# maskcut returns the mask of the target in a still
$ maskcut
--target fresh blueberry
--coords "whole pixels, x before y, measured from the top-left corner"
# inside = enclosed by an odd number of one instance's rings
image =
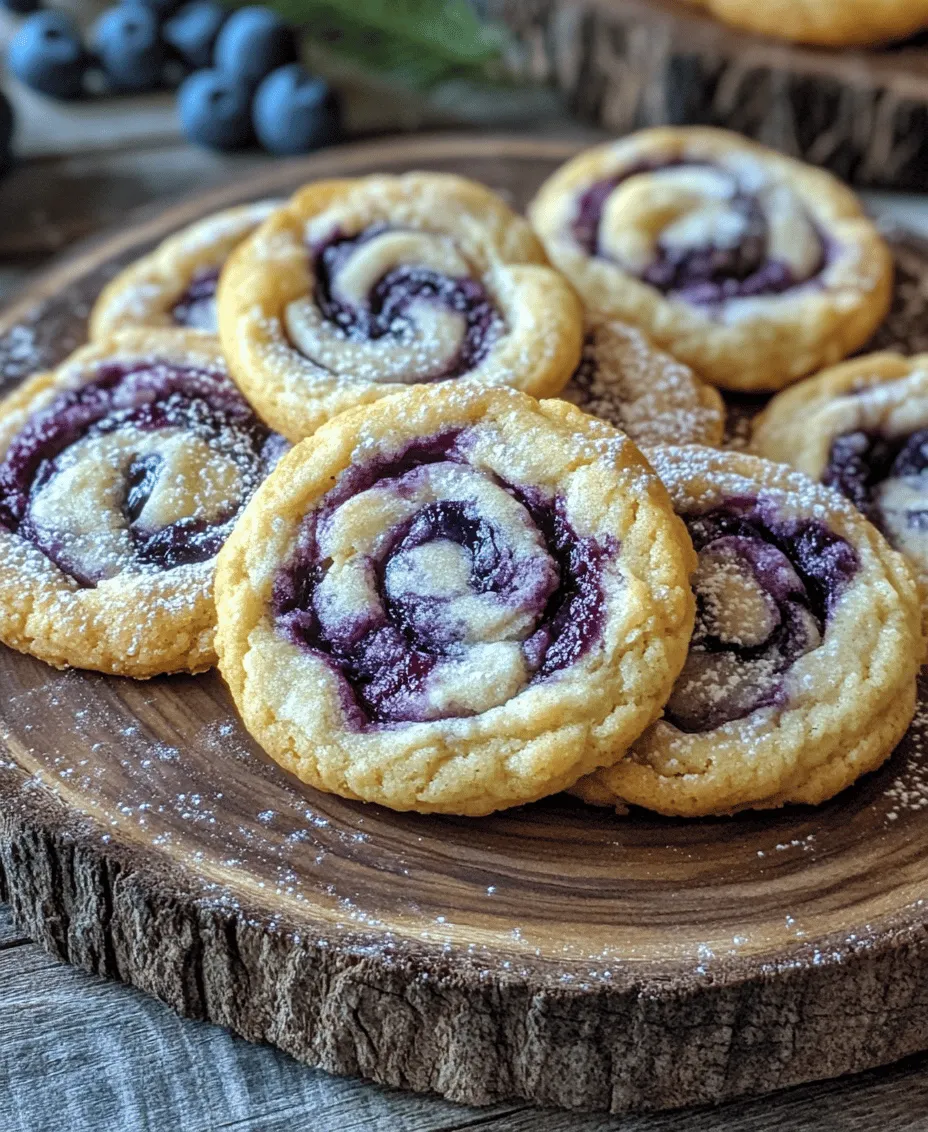
[[[180,87],[177,101],[179,117],[183,131],[191,141],[209,148],[221,150],[240,149],[252,144],[254,138],[251,117],[251,100],[252,92],[250,84],[238,77],[215,70],[201,70],[189,76]]]
[[[209,67],[216,38],[226,18],[226,9],[215,0],[194,0],[182,8],[163,25],[162,34],[164,40],[186,64],[193,68],[204,68]]]
[[[41,0],[0,0],[0,6],[10,11],[20,15],[25,15],[37,11],[41,5]]]
[[[336,95],[324,80],[313,77],[298,63],[292,63],[274,70],[258,87],[252,109],[254,126],[259,143],[272,154],[287,155],[306,153],[337,140],[340,129],[340,114]]]
[[[296,35],[293,28],[287,25],[271,10],[260,7],[244,7],[233,13],[220,31],[215,44],[214,63],[218,69],[246,80],[256,85],[273,70],[298,58]]]
[[[141,91],[154,89],[161,84],[167,54],[160,38],[158,20],[151,9],[139,3],[128,3],[113,7],[104,12],[94,28],[92,39],[93,47],[111,88],[120,91]]]
[[[82,95],[84,76],[89,63],[76,24],[62,12],[42,11],[27,17],[23,22],[10,42],[7,53],[7,67],[22,82],[36,90],[55,98],[71,99]]]

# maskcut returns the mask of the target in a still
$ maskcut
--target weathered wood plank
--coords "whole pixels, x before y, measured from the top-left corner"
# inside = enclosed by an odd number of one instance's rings
[[[162,1005],[129,988],[87,975],[54,960],[32,944],[0,952],[0,1125],[4,1132],[49,1132],[67,1127],[68,1132],[98,1132],[102,1129],[202,1132],[215,1129],[264,1132],[312,1126],[313,1132],[433,1132],[464,1127],[513,1110],[513,1106],[491,1110],[466,1109],[441,1101],[382,1089],[308,1069],[270,1047],[250,1044],[215,1026],[180,1019]],[[9,915],[3,910],[0,933]]]

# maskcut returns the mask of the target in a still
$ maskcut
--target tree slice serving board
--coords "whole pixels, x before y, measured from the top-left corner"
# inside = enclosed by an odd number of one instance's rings
[[[886,768],[821,807],[685,823],[634,812],[624,819],[561,797],[480,820],[404,815],[314,792],[273,765],[244,732],[218,675],[136,682],[75,671],[61,672],[5,649],[0,660],[0,859],[16,921],[55,954],[101,974],[134,983],[184,1014],[220,1023],[253,1040],[267,1040],[315,1066],[471,1103],[517,1098],[581,1109],[661,1108],[716,1101],[887,1063],[928,1045],[928,713],[925,709]],[[419,168],[462,172],[485,181],[521,208],[544,177],[574,150],[567,144],[464,136],[353,146],[274,168],[121,232],[55,268],[0,322],[0,367],[6,384],[65,355],[82,338],[88,306],[106,279],[175,228],[224,205],[287,192],[309,178]],[[900,274],[896,305],[881,342],[918,348],[928,322],[928,245],[897,235]]]
[[[574,112],[617,133],[649,125],[707,124],[735,129],[788,153],[825,166],[858,185],[923,191],[928,189],[928,37],[924,36],[888,48],[830,50],[781,42],[732,28],[680,0],[485,0],[489,14],[508,26],[517,44],[508,61],[516,75],[548,82],[563,90]]]

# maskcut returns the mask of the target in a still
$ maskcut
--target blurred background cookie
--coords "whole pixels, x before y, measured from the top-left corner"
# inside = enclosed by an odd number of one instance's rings
[[[782,39],[833,47],[864,46],[883,43],[904,38],[928,26],[928,4],[923,0],[771,0],[763,4],[752,3],[748,0],[687,0],[736,27]]]
[[[693,367],[700,377],[724,389],[755,392],[780,389],[830,361],[838,361],[865,343],[886,315],[891,296],[892,266],[889,250],[851,192],[827,174],[750,143],[735,134],[703,129],[667,129],[642,132],[578,155],[546,181],[530,205],[529,216],[552,261],[575,286],[592,318],[618,318],[640,326],[656,343]]]

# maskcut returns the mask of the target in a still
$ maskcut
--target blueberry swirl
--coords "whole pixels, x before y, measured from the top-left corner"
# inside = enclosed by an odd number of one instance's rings
[[[220,274],[228,258],[236,248],[271,212],[278,202],[265,201],[227,209],[211,215],[171,235],[148,254],[130,264],[103,289],[91,312],[89,328],[91,340],[102,341],[114,333],[129,330],[173,328],[212,337],[218,330],[216,295]]]
[[[559,399],[538,401],[519,392],[466,381],[419,385],[333,419],[288,454],[254,496],[219,556],[215,586],[219,664],[246,725],[271,756],[314,787],[400,809],[477,815],[563,790],[592,769],[615,762],[658,714],[685,659],[695,605],[686,579],[695,557],[653,472],[626,436]]]
[[[921,356],[906,357],[888,352],[863,356],[829,369],[775,398],[756,422],[751,445],[758,453],[791,465],[843,494],[886,538],[893,547],[906,555],[921,576],[928,576],[928,358]]]
[[[599,641],[604,613],[602,573],[619,549],[614,537],[579,537],[567,519],[565,501],[557,495],[508,483],[469,462],[467,432],[448,434],[417,442],[391,459],[351,469],[303,524],[297,551],[275,580],[274,607],[278,627],[289,638],[327,660],[343,679],[344,698],[357,727],[473,716],[509,701],[523,689],[574,664]]]
[[[824,483],[835,487],[854,503],[886,536],[891,544],[913,558],[923,570],[928,566],[928,426],[907,434],[890,436],[858,430],[840,435],[832,442],[822,479]]]
[[[286,317],[290,338],[305,356],[326,369],[375,374],[379,382],[410,384],[464,376],[479,366],[505,330],[505,322],[472,265],[448,235],[375,225],[354,236],[336,235],[313,252],[315,295],[289,304]]]
[[[756,499],[732,499],[706,513],[684,516],[700,560],[692,582],[697,600],[697,618],[688,658],[665,710],[666,721],[687,734],[707,732],[782,701],[785,676],[799,658],[820,647],[833,605],[858,571],[857,555],[851,545],[817,519],[780,519],[772,506]]]
[[[696,599],[696,621],[687,657],[660,719],[643,733],[624,759],[580,781],[574,791],[589,801],[623,808],[630,802],[670,815],[696,817],[824,801],[884,762],[909,726],[916,704],[916,678],[924,651],[917,587],[903,560],[858,512],[835,492],[780,464],[731,450],[659,446],[648,452],[691,536],[698,558],[691,579]]]
[[[85,589],[118,575],[165,571],[214,558],[248,499],[282,452],[283,442],[260,422],[223,373],[193,364],[148,358],[114,359],[96,365],[91,381],[61,393],[33,415],[13,437],[0,464],[0,526],[30,542]]]
[[[170,314],[173,324],[182,328],[198,330],[215,335],[218,328],[215,298],[221,269],[217,267],[203,267],[195,273],[186,288],[171,307]]]
[[[826,247],[801,199],[784,183],[759,182],[756,170],[724,167],[705,162],[678,160],[665,165],[655,164],[593,183],[578,199],[572,228],[576,239],[588,254],[610,260],[663,294],[674,295],[696,305],[713,305],[734,299],[778,295],[816,277],[826,264]]]

